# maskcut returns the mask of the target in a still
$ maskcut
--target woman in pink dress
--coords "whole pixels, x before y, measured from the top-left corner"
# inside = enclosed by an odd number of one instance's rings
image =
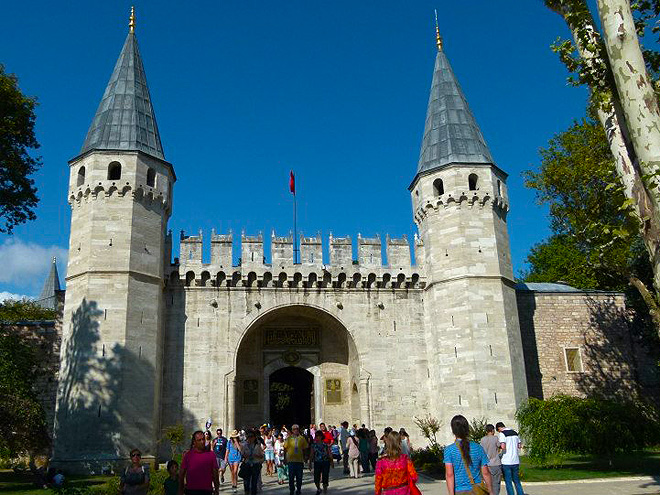
[[[410,495],[411,481],[413,485],[417,481],[418,477],[412,462],[407,455],[402,454],[401,447],[401,442],[399,433],[393,431],[384,436],[385,448],[385,454],[377,461],[375,475],[375,495]]]

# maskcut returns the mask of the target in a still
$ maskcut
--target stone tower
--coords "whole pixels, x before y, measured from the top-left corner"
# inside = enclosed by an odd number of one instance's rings
[[[166,231],[171,209],[172,185],[175,180],[174,168],[165,159],[134,29],[134,17],[132,13],[129,33],[79,154],[71,160],[68,196],[72,210],[66,296],[64,314],[61,374],[56,412],[54,460],[61,464],[69,463],[73,466],[88,463],[88,467],[128,457],[130,448],[138,447],[147,459],[156,452],[162,369],[162,320],[164,263],[169,262],[171,241]]]
[[[429,350],[429,371],[432,408],[445,423],[455,414],[463,414],[469,419],[475,417],[501,418],[512,422],[516,406],[526,397],[527,391],[506,218],[509,205],[506,187],[507,174],[496,166],[444,52],[438,35],[438,47],[417,173],[410,187],[415,222],[418,228],[422,247],[416,251],[419,265],[424,267],[426,278],[424,305],[426,342]]]

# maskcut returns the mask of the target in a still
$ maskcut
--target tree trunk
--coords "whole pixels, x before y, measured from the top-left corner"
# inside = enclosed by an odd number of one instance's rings
[[[633,276],[629,276],[629,283],[636,288],[639,293],[642,297],[648,309],[657,333],[660,337],[660,308],[656,299],[641,280]]]
[[[629,0],[598,0],[598,9],[601,21],[609,63],[614,77],[619,102],[625,118],[626,126],[636,157],[632,160],[646,181],[635,188],[645,187],[646,195],[639,194],[632,198],[637,203],[642,196],[646,196],[647,200],[641,203],[640,216],[644,224],[642,234],[650,254],[654,272],[654,284],[656,291],[660,290],[660,236],[657,228],[660,223],[660,194],[657,186],[660,169],[660,113],[653,86],[647,73],[632,15]]]
[[[643,180],[643,172],[637,159],[634,145],[630,142],[627,122],[615,88],[608,88],[605,81],[600,81],[603,85],[597,88],[591,87],[590,91],[608,95],[611,104],[608,108],[598,107],[598,118],[605,130],[611,152],[615,161],[615,167],[623,185],[625,198],[632,200],[633,211],[640,222],[640,232],[652,264],[656,291],[660,291],[660,216],[658,208]],[[579,54],[589,69],[600,64],[605,54],[600,55],[587,47],[600,45],[600,38],[587,4],[582,0],[546,0],[546,6],[563,17],[570,29]],[[575,15],[577,10],[581,10],[582,16]]]

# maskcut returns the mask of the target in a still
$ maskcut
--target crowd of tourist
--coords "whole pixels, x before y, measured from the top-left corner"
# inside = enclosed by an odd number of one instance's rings
[[[164,484],[165,495],[206,495],[217,494],[224,480],[228,468],[232,492],[237,492],[240,478],[245,494],[254,495],[261,491],[264,477],[275,477],[279,485],[288,484],[290,495],[300,495],[305,468],[311,470],[317,495],[327,491],[336,465],[343,468],[343,476],[357,478],[374,471],[375,495],[421,495],[416,485],[418,477],[411,459],[412,445],[406,431],[386,428],[380,436],[373,430],[344,422],[339,427],[313,424],[301,430],[299,425],[272,427],[268,425],[231,432],[227,438],[219,427],[214,438],[210,431],[197,430],[192,436],[190,446],[183,454],[181,466],[173,459],[167,463],[169,477]],[[479,443],[469,440],[469,425],[465,417],[458,415],[451,420],[451,429],[456,441],[444,448],[447,491],[450,495],[487,494],[499,495],[501,479],[504,478],[508,495],[524,495],[518,473],[520,440],[516,432],[503,424],[487,425],[487,433]],[[131,452],[131,463],[121,475],[121,492],[129,495],[146,495],[149,485],[149,471],[140,463],[140,453],[137,449]]]

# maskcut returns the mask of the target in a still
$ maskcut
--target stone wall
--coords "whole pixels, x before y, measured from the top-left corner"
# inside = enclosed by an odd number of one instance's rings
[[[639,391],[636,375],[634,344],[628,323],[629,319],[625,306],[625,296],[621,293],[591,292],[542,292],[518,290],[517,295],[520,324],[523,343],[529,395],[538,398],[546,398],[558,394],[585,396],[593,392],[605,395],[627,397]],[[582,367],[569,372],[567,360],[566,349],[578,349]]]

